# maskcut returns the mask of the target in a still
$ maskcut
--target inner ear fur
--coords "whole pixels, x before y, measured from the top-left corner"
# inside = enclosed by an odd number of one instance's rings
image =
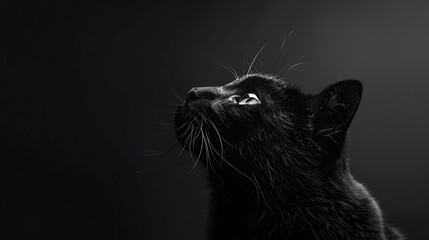
[[[347,130],[358,108],[362,94],[362,85],[360,81],[356,80],[344,80],[333,84],[324,89],[322,92],[314,97],[313,108],[313,137],[321,146],[321,150],[327,153],[337,152],[342,147]]]

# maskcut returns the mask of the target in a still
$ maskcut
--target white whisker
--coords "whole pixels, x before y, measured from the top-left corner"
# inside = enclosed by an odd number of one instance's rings
[[[297,63],[288,68],[287,71],[289,71],[294,68],[301,65],[307,64],[310,62],[299,62],[301,63]]]
[[[259,190],[264,201],[269,210],[272,212],[272,210],[269,205],[266,199],[261,187],[260,186],[259,182],[258,182],[256,177],[252,171],[252,174],[254,178],[257,188],[259,188]]]
[[[203,144],[201,144],[200,150],[197,158],[196,161],[195,161],[193,166],[189,172],[189,173],[193,171],[197,165],[201,156],[203,149]],[[203,129],[202,131],[202,126],[201,124],[200,129],[201,134],[204,134],[202,133]]]
[[[171,88],[170,90],[173,94],[174,95],[182,102],[183,102],[183,98],[182,100]]]
[[[257,53],[253,59],[250,65],[246,74],[247,75],[249,74],[256,59],[259,55],[261,52],[265,47],[268,43],[269,42],[266,42]]]

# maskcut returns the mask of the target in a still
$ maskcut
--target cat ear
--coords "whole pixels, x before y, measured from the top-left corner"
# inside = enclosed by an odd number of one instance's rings
[[[313,137],[320,145],[321,150],[328,154],[340,151],[343,144],[346,132],[358,108],[361,99],[362,91],[362,85],[360,81],[354,80],[344,80],[326,87],[321,93],[314,97],[313,107],[314,105],[313,120]]]

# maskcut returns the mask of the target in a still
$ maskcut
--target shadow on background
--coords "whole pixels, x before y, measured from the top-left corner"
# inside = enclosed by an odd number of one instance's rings
[[[209,192],[204,181],[205,168],[198,168],[189,173],[193,165],[186,153],[179,157],[180,147],[176,145],[171,123],[177,101],[172,91],[183,97],[192,86],[221,85],[234,78],[218,64],[232,65],[239,73],[246,72],[251,59],[262,46],[268,42],[255,67],[260,71],[281,76],[309,92],[317,92],[330,83],[346,78],[354,78],[364,81],[363,101],[351,129],[348,146],[352,159],[352,168],[357,178],[366,184],[380,203],[388,220],[414,239],[424,239],[429,216],[427,145],[428,123],[429,3],[422,1],[407,3],[403,1],[330,1],[273,1],[268,4],[261,1],[93,1],[16,1],[1,2],[0,160],[0,238],[6,239],[204,239]],[[287,43],[287,50],[280,51],[283,40],[291,31],[295,31]],[[273,71],[277,59],[281,60],[283,68]],[[288,70],[290,66],[301,62],[310,62]]]

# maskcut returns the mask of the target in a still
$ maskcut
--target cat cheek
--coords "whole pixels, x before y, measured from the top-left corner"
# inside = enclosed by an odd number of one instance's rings
[[[212,102],[211,107],[214,109],[218,109],[220,107],[221,103],[221,101],[220,100],[216,100]]]
[[[225,105],[224,107],[224,102],[221,101],[223,100],[216,100],[211,103],[211,107],[214,112],[218,113],[224,109]]]

